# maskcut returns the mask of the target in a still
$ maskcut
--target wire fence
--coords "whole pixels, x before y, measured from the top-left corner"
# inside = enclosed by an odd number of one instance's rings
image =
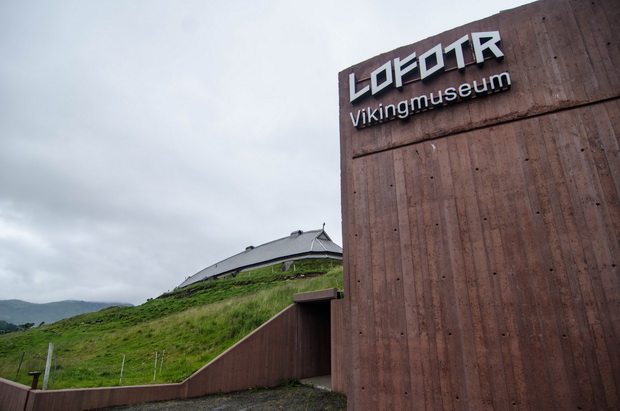
[[[135,385],[174,382],[181,380],[192,372],[191,368],[174,348],[163,349],[146,354],[140,354],[132,353],[112,355],[107,353],[84,360],[75,359],[63,352],[62,347],[55,347],[50,366],[47,389],[77,388],[83,388],[107,386]],[[30,386],[33,378],[28,372],[37,371],[42,372],[38,388],[41,388],[47,359],[47,350],[22,351],[19,359],[14,364],[6,365],[0,371],[3,377]]]

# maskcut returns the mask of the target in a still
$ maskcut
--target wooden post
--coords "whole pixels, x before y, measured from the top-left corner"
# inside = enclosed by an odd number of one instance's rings
[[[51,386],[54,387],[56,374],[57,368],[57,357],[54,356],[54,370],[52,376],[52,382]]]
[[[34,372],[30,372],[27,374],[33,377],[32,385],[31,383],[31,389],[37,389],[38,381],[39,378],[41,373],[40,371],[32,371]]]
[[[160,377],[161,375],[161,374],[163,366],[164,357],[165,353],[165,349],[164,349],[161,356],[160,367]]]
[[[51,365],[51,361],[53,356],[54,343],[50,341],[48,348],[48,352],[45,369],[44,378],[42,389],[42,390],[46,390],[48,386],[50,369]]]
[[[18,377],[19,372],[21,368],[21,364],[22,365],[25,353],[26,352],[22,352],[21,360],[20,361],[16,374],[15,378],[17,379]]]
[[[121,368],[119,381],[119,385],[122,385],[122,379],[124,366],[125,358],[125,353],[123,356]]]

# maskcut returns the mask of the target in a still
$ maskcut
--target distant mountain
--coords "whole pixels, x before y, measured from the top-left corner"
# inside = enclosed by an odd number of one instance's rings
[[[17,325],[28,323],[34,323],[37,327],[42,321],[47,324],[51,323],[80,314],[93,312],[113,306],[132,306],[131,304],[117,303],[91,302],[70,300],[40,304],[31,303],[20,300],[0,300],[0,320]]]

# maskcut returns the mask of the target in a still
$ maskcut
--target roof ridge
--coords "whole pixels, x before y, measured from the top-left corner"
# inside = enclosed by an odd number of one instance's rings
[[[324,230],[318,229],[316,230],[312,230],[306,231],[298,230],[287,236],[264,243],[257,246],[252,246],[255,248],[254,249],[273,243],[289,238],[294,237],[299,237],[302,235],[308,234],[316,232],[321,232]],[[235,255],[241,254],[246,251],[241,252]],[[299,231],[301,231],[301,233],[297,234],[295,234]]]
[[[293,239],[306,238],[300,242],[301,246],[292,246],[293,249],[298,248],[296,252],[287,255],[291,256],[306,253],[316,253],[314,246],[315,240],[319,240],[319,244],[323,248],[324,252],[342,254],[341,247],[334,243],[327,234],[324,229],[317,229],[306,231],[298,230],[294,231],[288,236],[283,237],[255,246],[248,246],[242,251],[217,262],[203,269],[188,277],[180,286],[187,285],[212,277],[221,275],[226,272],[247,266],[251,266],[268,260],[262,260],[265,256],[254,258],[245,256],[249,255],[256,256],[261,256],[261,250],[268,255],[273,254],[276,258],[282,258],[287,256],[282,254],[278,257],[278,253],[275,253],[268,247],[283,242],[282,249],[291,248],[291,243],[284,243],[286,240]],[[328,241],[340,251],[330,250],[324,245],[318,237],[324,234]],[[310,240],[308,237],[313,237],[309,249],[303,248],[303,244],[307,244]],[[249,260],[250,264],[243,264],[239,265],[240,261],[235,260],[245,261]],[[194,281],[187,283],[190,279],[197,277]],[[257,261],[252,262],[253,258]]]

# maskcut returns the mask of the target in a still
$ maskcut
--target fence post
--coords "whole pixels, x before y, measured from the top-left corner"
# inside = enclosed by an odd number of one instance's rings
[[[48,353],[46,362],[44,378],[42,390],[47,390],[49,380],[49,376],[51,364],[52,357],[53,355],[54,343],[50,341],[48,349]]]
[[[54,368],[52,376],[52,387],[54,387],[56,375],[57,369],[57,356],[54,356]]]
[[[25,353],[25,351],[23,352],[22,353],[21,359],[16,373],[15,379],[19,378],[18,377],[19,372],[21,368],[21,364],[22,365]]]
[[[165,353],[165,349],[164,349],[161,356],[160,367],[160,378],[161,376],[163,365],[164,357]]]
[[[41,373],[40,371],[32,371],[34,372],[30,372],[27,374],[33,377],[32,385],[31,383],[31,389],[37,389],[38,384],[38,380]]]
[[[125,354],[123,354],[123,356],[121,368],[119,381],[119,385],[123,384],[122,383],[122,379],[124,366],[125,358]]]

